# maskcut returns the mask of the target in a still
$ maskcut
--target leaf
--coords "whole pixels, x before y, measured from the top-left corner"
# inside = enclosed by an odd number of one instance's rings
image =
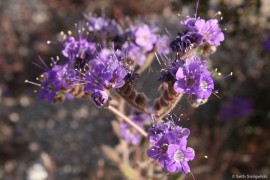
[[[119,127],[119,123],[117,121],[113,121],[111,122],[113,130],[118,137],[121,137],[121,133]]]
[[[140,177],[140,173],[138,172],[133,168],[127,164],[119,164],[119,167],[121,171],[125,176],[126,178],[131,180],[135,179],[133,180],[141,179]]]
[[[121,160],[118,153],[112,148],[111,147],[106,145],[102,145],[102,147],[101,147],[103,152],[106,156],[107,158],[114,162],[118,164],[119,163],[121,163]]]

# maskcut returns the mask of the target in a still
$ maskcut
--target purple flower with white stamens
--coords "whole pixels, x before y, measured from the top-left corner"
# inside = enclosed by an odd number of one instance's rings
[[[147,25],[144,25],[140,27],[135,31],[135,41],[138,46],[142,47],[145,51],[149,51],[153,49],[154,45],[155,44],[157,40],[157,36],[156,35],[151,28]]]
[[[211,95],[214,88],[214,84],[213,80],[211,76],[211,73],[207,70],[205,69],[201,75],[200,80],[200,87],[198,91],[195,95],[196,99],[209,99],[207,98]]]
[[[219,26],[218,21],[219,20],[213,19],[207,20],[201,19],[189,18],[183,22],[182,21],[182,25],[189,31],[187,32],[194,32],[202,35],[203,36],[203,40],[211,45],[216,46],[220,45],[220,42],[224,40],[224,35]]]
[[[184,141],[180,142],[182,143],[176,144],[172,144],[168,146],[168,149],[166,153],[168,158],[163,164],[165,164],[165,169],[170,172],[180,172],[185,174],[189,172],[190,172],[190,168],[188,164],[188,161],[190,161],[194,159],[195,155],[195,151],[191,148],[190,147],[186,148],[186,145]]]
[[[224,40],[224,35],[219,27],[218,21],[215,19],[211,19],[206,21],[203,19],[198,19],[195,24],[196,29],[196,33],[197,32],[203,35],[203,40],[210,44],[211,45],[217,46],[221,44],[219,43]]]
[[[108,71],[106,65],[101,63],[97,64],[95,64],[93,63],[89,71],[85,73],[84,77],[83,75],[83,80],[85,84],[84,91],[87,92],[103,91],[105,87],[105,82],[110,80],[112,76],[112,72]]]
[[[169,172],[174,172],[189,173],[190,169],[187,162],[194,159],[195,155],[193,148],[186,148],[187,142],[187,137],[189,136],[190,132],[188,129],[179,127],[174,124],[175,123],[170,122],[164,123],[164,122],[149,130],[148,138],[149,136],[152,146],[147,152],[148,156],[153,159],[157,160],[164,169]],[[154,142],[153,140],[154,137]]]
[[[129,72],[129,70],[122,65],[121,61],[117,60],[121,58],[121,52],[119,51],[114,52],[110,50],[104,49],[99,53],[99,54],[97,62],[105,65],[107,71],[112,73],[112,75],[111,79],[106,81],[105,83],[106,87],[114,88],[118,88],[122,87],[125,83],[125,77]]]
[[[142,66],[146,59],[146,57],[145,53],[143,53],[144,51],[138,46],[131,42],[125,42],[127,43],[123,44],[122,51],[125,56],[125,58],[130,59],[136,62],[137,65]]]
[[[124,67],[120,65],[118,67],[113,70],[112,78],[108,81],[106,81],[106,85],[107,87],[118,88],[122,87],[125,83],[125,78],[129,71]]]
[[[57,94],[61,89],[62,83],[62,82],[58,75],[56,71],[50,70],[50,71],[43,73],[43,76],[41,85],[41,89],[39,93],[39,98],[42,99],[49,100],[47,101],[52,102],[54,101]]]
[[[82,38],[78,40],[77,40],[73,37],[69,37],[65,43],[64,44],[64,49],[62,50],[62,54],[69,59],[70,63],[82,63],[80,62],[75,62],[78,61],[89,61],[89,60],[94,58],[95,57],[94,55],[96,47],[95,43],[87,41],[87,40]]]
[[[148,133],[148,137],[150,141],[151,144],[154,145],[166,134],[170,134],[170,136],[171,138],[173,134],[175,135],[174,142],[177,142],[177,139],[184,137],[188,137],[190,133],[190,132],[187,128],[183,128],[178,126],[173,122],[171,121],[167,121],[169,122],[164,122],[156,125],[150,128],[149,127]]]
[[[84,81],[86,85],[85,86],[84,91],[86,92],[90,92],[101,91],[105,89],[103,88],[118,88],[122,87],[125,83],[125,77],[128,73],[130,71],[126,69],[121,63],[116,56],[116,55],[109,51],[105,50],[104,49],[100,55],[99,53],[98,59],[97,59],[91,63],[89,63],[89,69],[85,74],[83,78]]]
[[[200,77],[202,72],[207,69],[203,66],[203,65],[200,60],[195,57],[196,58],[186,61],[186,63],[184,65],[179,67],[176,73],[176,81],[174,85],[174,90],[179,93],[196,94],[198,90],[200,87]]]
[[[179,93],[185,93],[194,95],[195,99],[207,99],[211,94],[214,88],[214,84],[211,75],[211,73],[206,69],[205,62],[200,60],[198,57],[194,56],[190,59],[186,60],[186,63],[179,67],[176,73],[176,81],[174,85],[174,90]]]
[[[52,66],[54,67],[50,70],[56,72],[57,72],[57,74],[60,81],[61,79],[62,85],[62,87],[66,89],[74,87],[75,83],[77,80],[77,75],[76,71],[72,68],[69,67],[68,64],[64,64],[66,65],[58,65]]]
[[[76,72],[72,69],[69,68],[68,65],[62,65],[64,66],[59,65],[55,65],[52,69],[44,73],[43,74],[41,80],[41,90],[39,93],[39,98],[49,100],[47,101],[52,102],[54,101],[57,94],[59,92],[63,89],[66,89],[71,88],[74,86],[76,77]]]

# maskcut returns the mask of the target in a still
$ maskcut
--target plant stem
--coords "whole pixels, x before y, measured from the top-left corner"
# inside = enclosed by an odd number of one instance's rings
[[[147,132],[145,131],[140,127],[132,121],[126,116],[122,113],[112,106],[109,106],[108,109],[115,114],[120,117],[126,122],[134,128],[141,134],[145,137],[147,137]]]
[[[136,109],[136,110],[146,114],[150,116],[151,116],[151,114],[145,107],[139,106],[131,99],[127,96],[123,95],[123,93],[119,90],[115,90],[115,91],[119,96],[125,100],[125,102],[133,108]]]

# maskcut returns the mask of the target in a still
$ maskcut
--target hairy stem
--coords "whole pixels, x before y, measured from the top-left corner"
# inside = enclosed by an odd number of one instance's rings
[[[115,114],[120,117],[127,123],[133,127],[135,129],[141,134],[145,137],[147,137],[147,132],[145,131],[140,127],[132,121],[126,116],[122,113],[112,106],[109,106],[108,109]]]
[[[176,93],[173,87],[173,82],[165,82],[161,84],[160,88],[161,94],[160,92],[160,97],[156,98],[156,99],[154,103],[154,108],[156,112],[154,116],[158,119],[156,120],[160,120],[169,113],[173,110],[176,105],[180,100],[183,95],[184,94]]]
[[[123,98],[127,104],[128,104],[135,109],[150,116],[151,116],[151,112],[148,111],[145,107],[147,104],[148,100],[146,96],[142,93],[139,93],[136,91],[131,83],[127,83],[122,87],[120,88],[115,90],[115,92]]]

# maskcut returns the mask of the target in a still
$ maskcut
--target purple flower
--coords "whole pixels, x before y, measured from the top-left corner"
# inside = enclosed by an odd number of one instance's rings
[[[166,67],[167,68],[161,70],[161,76],[159,80],[167,82],[165,81],[172,81],[174,82],[176,78],[176,73],[179,67],[184,65],[184,61],[180,60],[175,60],[171,62],[171,64]]]
[[[142,47],[145,51],[149,51],[153,49],[154,45],[155,44],[157,40],[157,36],[156,35],[153,31],[154,30],[150,29],[148,25],[144,25],[140,27],[135,31],[135,41],[138,46]]]
[[[89,71],[85,73],[84,77],[83,75],[83,80],[85,84],[84,91],[87,92],[103,91],[105,87],[105,82],[110,80],[112,76],[112,72],[108,71],[107,72],[107,68],[105,64],[95,64],[93,63]]]
[[[96,91],[98,92],[94,92],[91,96],[92,99],[98,107],[102,107],[110,105],[109,104],[109,98],[108,94],[104,91]]]
[[[103,88],[118,88],[122,87],[125,83],[125,78],[126,76],[129,72],[129,70],[124,67],[118,59],[115,54],[114,54],[110,52],[111,51],[103,50],[96,60],[91,63],[89,63],[89,69],[85,74],[83,78],[84,81],[86,85],[85,86],[84,91],[86,92],[90,92],[101,91],[105,89]]]
[[[196,94],[198,90],[200,87],[200,77],[202,73],[205,68],[201,61],[195,57],[196,58],[186,61],[186,63],[184,65],[179,67],[176,73],[176,80],[177,80],[174,85],[174,90],[179,93]]]
[[[170,47],[172,50],[172,51],[184,54],[185,53],[189,50],[190,50],[194,47],[202,44],[203,36],[200,34],[196,32],[189,32],[185,34],[178,33],[178,34],[177,38],[170,43]]]
[[[146,59],[146,56],[144,50],[138,46],[131,42],[125,42],[127,43],[123,44],[122,51],[125,56],[126,59],[130,59],[136,62],[137,65],[142,66]]]
[[[104,18],[100,17],[86,17],[89,23],[89,27],[88,25],[89,31],[99,31],[103,29],[103,28],[108,26],[108,20]]]
[[[62,83],[62,87],[67,89],[70,88],[74,87],[75,84],[77,80],[77,75],[76,71],[72,68],[69,67],[67,63],[66,65],[56,65],[53,67],[51,71],[53,71],[57,72],[58,78]]]
[[[41,89],[39,93],[39,98],[42,99],[49,100],[47,101],[52,102],[54,101],[57,94],[61,89],[62,83],[61,79],[58,76],[57,72],[52,70],[49,71],[44,73],[43,76],[41,87]]]
[[[101,17],[86,17],[86,20],[87,18],[89,24],[88,26],[88,30],[91,32],[101,33],[98,35],[101,35],[101,38],[104,38],[109,36],[111,37],[120,33],[122,30],[120,26],[116,21],[109,19],[108,19]]]
[[[124,67],[120,65],[118,67],[113,70],[112,78],[108,81],[107,80],[106,85],[107,87],[118,88],[122,87],[125,83],[125,78],[129,71]]]
[[[204,41],[205,41],[211,45],[217,46],[221,44],[219,43],[224,40],[224,35],[219,27],[218,20],[214,19],[209,19],[211,20],[206,21],[202,19],[198,19],[195,24],[196,29],[197,27],[197,32],[203,35],[203,37]]]
[[[197,20],[196,18],[190,18],[186,19],[186,20],[181,22],[182,25],[189,31],[196,31],[197,30],[197,26],[196,28],[195,24]]]
[[[224,121],[227,121],[238,118],[244,118],[248,117],[253,113],[254,109],[254,105],[252,101],[248,99],[240,97],[234,96],[233,96],[224,104],[221,107],[220,113],[219,113],[221,117]]]
[[[203,19],[188,18],[188,19],[183,22],[182,21],[182,25],[189,31],[187,32],[194,32],[202,35],[203,36],[203,40],[211,45],[217,46],[221,44],[219,43],[224,40],[224,35],[221,30],[218,23],[218,20],[214,19],[211,19],[206,21]]]
[[[89,42],[85,39],[82,38],[76,41],[74,37],[69,37],[65,43],[64,44],[64,49],[62,50],[62,54],[69,59],[70,63],[83,63],[80,61],[85,61],[87,62],[95,57],[94,53],[96,48],[95,43],[91,42]],[[78,61],[80,62],[77,62]]]
[[[76,74],[74,70],[70,69],[69,69],[67,65],[59,66],[61,65],[55,65],[52,69],[44,73],[43,74],[41,80],[41,90],[39,93],[39,98],[48,100],[49,102],[53,102],[58,93],[63,89],[66,89],[71,88],[74,86]],[[71,95],[65,94],[68,95],[67,97],[71,97],[70,96]]]
[[[157,127],[150,128],[148,136],[152,145],[152,146],[147,152],[148,156],[153,159],[157,160],[164,169],[169,172],[174,172],[189,173],[190,169],[187,162],[194,159],[195,155],[193,148],[186,148],[187,142],[187,138],[191,132],[187,129],[176,126],[173,122],[169,122],[165,123],[164,122],[155,126]]]
[[[169,45],[170,41],[169,43],[169,37],[165,35],[162,36],[157,39],[156,45],[157,51],[157,52],[163,54],[169,54],[170,52]]]
[[[103,49],[99,54],[99,59],[98,63],[101,63],[105,65],[107,71],[112,73],[112,75],[111,79],[105,82],[106,87],[114,88],[118,88],[122,87],[125,83],[125,78],[126,76],[129,72],[129,70],[123,66],[121,62],[117,59],[121,59],[121,53],[120,51],[112,52],[111,50]]]
[[[174,90],[179,93],[183,93],[192,94],[198,99],[207,99],[211,94],[213,90],[214,86],[213,80],[212,79],[211,74],[206,68],[205,63],[198,58],[198,57],[195,56],[190,59],[185,61],[187,62],[186,63],[179,67],[176,73],[176,80],[177,80],[174,85]]]
[[[183,137],[188,137],[190,133],[190,132],[187,128],[183,128],[178,126],[173,122],[171,121],[167,121],[169,122],[164,122],[156,125],[150,128],[149,127],[148,133],[148,137],[150,141],[151,144],[154,145],[166,134],[170,134],[170,138],[173,135],[175,135],[175,140],[176,140]]]
[[[189,172],[190,172],[190,167],[189,169],[188,161],[190,161],[194,159],[195,155],[195,153],[193,149],[189,147],[187,149],[185,142],[182,141],[180,144],[172,144],[168,146],[167,154],[168,158],[167,162],[166,160],[166,165],[165,167],[167,171],[172,172],[180,172],[185,174]]]
[[[200,90],[195,94],[197,99],[209,99],[207,98],[211,95],[214,88],[214,84],[213,80],[211,76],[211,74],[208,70],[204,70],[202,74],[201,73],[200,82],[200,88],[199,88]]]

